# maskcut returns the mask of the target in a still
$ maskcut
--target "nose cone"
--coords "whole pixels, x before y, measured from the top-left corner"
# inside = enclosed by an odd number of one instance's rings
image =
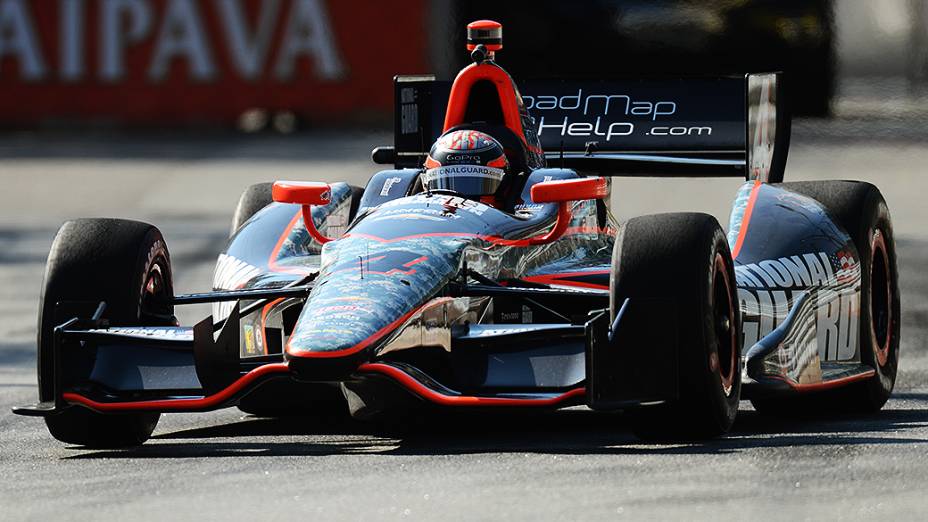
[[[287,345],[287,353],[290,358],[326,358],[356,356],[362,359],[366,350],[386,338],[457,273],[467,241],[460,238],[422,237],[392,241],[349,236],[326,245],[325,260],[315,286],[305,305]]]

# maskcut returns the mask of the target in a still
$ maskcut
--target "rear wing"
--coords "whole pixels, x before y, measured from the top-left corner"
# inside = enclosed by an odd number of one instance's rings
[[[783,87],[779,72],[715,78],[681,79],[567,80],[546,80],[524,81],[521,86],[523,104],[532,118],[549,164],[607,176],[733,176],[770,181],[782,181],[789,144],[790,120],[784,105]],[[375,161],[393,163],[400,167],[420,167],[428,149],[441,133],[451,82],[439,81],[429,76],[397,76],[395,80],[395,116],[394,151],[375,155]]]

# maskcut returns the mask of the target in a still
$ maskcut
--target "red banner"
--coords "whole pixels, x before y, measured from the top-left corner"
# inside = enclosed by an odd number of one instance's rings
[[[311,119],[389,114],[392,106],[392,77],[396,74],[428,72],[425,0],[357,1],[323,0],[0,0],[0,125],[21,125],[50,121],[110,121],[133,124],[231,123],[247,109],[288,110]]]

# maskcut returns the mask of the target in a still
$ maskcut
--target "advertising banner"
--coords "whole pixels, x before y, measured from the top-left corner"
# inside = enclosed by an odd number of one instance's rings
[[[425,0],[367,1],[303,0],[0,0],[0,126],[14,126],[60,121],[98,121],[125,124],[164,125],[207,123],[230,124],[247,109],[288,110],[309,119],[354,118],[390,114],[393,98],[392,79],[394,74],[428,72]]]

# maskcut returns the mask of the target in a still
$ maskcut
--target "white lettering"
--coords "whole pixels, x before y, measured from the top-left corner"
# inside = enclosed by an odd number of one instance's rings
[[[764,260],[759,263],[760,268],[764,270],[775,282],[778,287],[789,287],[793,285],[792,279],[789,273],[778,261],[772,260]]]
[[[659,101],[654,104],[653,115],[652,121],[655,120],[659,116],[671,115],[675,113],[676,109],[676,105],[675,102],[663,101]],[[661,108],[663,106],[667,107],[667,111],[662,111]]]
[[[743,345],[745,353],[760,339],[759,334],[757,316],[759,313],[759,307],[758,300],[752,292],[743,289],[739,289],[738,294],[740,305],[744,319],[742,326],[744,340]]]
[[[801,284],[807,287],[811,285],[812,281],[809,272],[798,256],[792,256],[790,258],[783,257],[778,260],[789,272],[795,285],[799,285]]]
[[[280,10],[280,0],[266,0],[262,2],[256,32],[249,34],[248,24],[242,6],[241,0],[217,0],[216,6],[222,24],[226,29],[227,39],[233,64],[240,75],[244,78],[250,80],[255,80],[259,78],[266,60],[272,39],[276,21]]]
[[[163,21],[148,74],[151,79],[158,81],[165,80],[171,63],[176,57],[184,57],[189,64],[191,77],[199,81],[205,81],[215,77],[216,71],[197,5],[191,0],[171,0],[166,9]]]
[[[802,258],[809,267],[811,283],[813,285],[822,285],[827,284],[829,280],[828,275],[815,254],[808,253],[803,255]]]
[[[841,317],[839,333],[839,343],[837,347],[837,360],[842,361],[852,359],[856,353],[859,335],[859,294],[855,293],[853,294],[845,294],[841,296]]]
[[[554,96],[539,96],[535,104],[535,108],[539,110],[548,110],[556,108],[558,105],[558,98]]]
[[[824,266],[827,273],[827,282],[832,282],[836,281],[836,280],[832,265],[827,255],[823,252],[819,252],[819,256]]]
[[[61,60],[60,71],[61,78],[66,81],[75,81],[83,78],[85,71],[85,61],[84,56],[85,46],[84,42],[85,26],[85,0],[59,0],[60,16],[60,39],[59,43]]]
[[[297,59],[303,55],[314,57],[318,77],[328,80],[335,80],[342,76],[344,68],[340,57],[337,52],[330,29],[331,25],[326,12],[319,0],[296,0],[291,11],[278,61],[276,65],[276,76],[283,81],[293,78]]]
[[[582,93],[582,89],[579,89],[576,96],[564,96],[560,98],[559,105],[559,109],[570,110],[574,110],[580,107],[580,101]],[[570,99],[575,99],[576,103],[572,106],[566,106],[564,101]]]
[[[571,136],[589,136],[593,129],[593,124],[586,122],[575,122],[568,125],[567,130],[567,134]]]
[[[601,99],[605,100],[602,115],[609,115],[610,105],[613,98],[622,99],[624,98],[625,102],[625,107],[623,110],[623,114],[628,114],[629,107],[631,100],[629,96],[625,95],[592,95],[587,97],[585,101],[583,114],[586,115],[589,109],[590,101],[594,99]]]
[[[563,123],[559,125],[557,124],[550,124],[546,125],[544,116],[540,116],[538,136],[540,137],[542,135],[545,128],[549,128],[560,129],[560,134],[563,135],[566,133],[568,117],[564,117]]]
[[[823,360],[830,360],[837,354],[838,334],[838,322],[840,315],[840,300],[834,292],[829,291],[819,293],[819,307],[817,311],[817,337],[819,357]]]
[[[138,42],[145,38],[151,26],[151,11],[148,3],[141,0],[104,0],[101,6],[100,39],[100,77],[105,81],[117,81],[125,77],[125,49],[127,45]]]
[[[634,132],[634,126],[632,123],[624,122],[617,122],[609,125],[606,136],[607,141],[611,140],[615,136],[628,136]]]
[[[41,53],[37,36],[24,0],[0,0],[0,60],[5,56],[14,56],[18,61],[21,75],[26,81],[38,81],[46,76],[46,67]]]

